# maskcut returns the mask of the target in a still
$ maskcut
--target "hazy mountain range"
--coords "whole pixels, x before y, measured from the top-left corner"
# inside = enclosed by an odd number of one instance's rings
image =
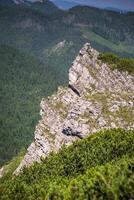
[[[59,6],[59,7],[68,8],[72,7],[76,5],[87,5],[97,7],[103,8],[107,8],[107,7],[109,8],[123,10],[134,11],[134,1],[132,0],[108,0],[110,1],[104,0],[52,0],[55,4]],[[35,0],[29,0],[32,1],[37,1]],[[40,1],[42,0],[38,0]]]
[[[108,1],[104,0],[50,0],[53,2],[59,7],[63,9],[68,9],[74,6],[79,5],[86,5],[101,8],[103,8],[116,11],[118,12],[123,11],[134,11],[134,1],[132,0],[117,0],[119,1],[113,0]],[[3,4],[11,4],[15,3],[18,4],[22,4],[26,3],[27,5],[31,2],[36,3],[34,2],[44,3],[48,1],[46,0],[0,0],[0,3],[3,2]]]

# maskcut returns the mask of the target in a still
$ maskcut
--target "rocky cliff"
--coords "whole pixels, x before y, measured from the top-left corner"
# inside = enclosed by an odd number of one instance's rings
[[[15,172],[17,175],[23,167],[31,165],[34,162],[40,162],[41,157],[45,157],[52,151],[56,152],[64,145],[69,145],[76,140],[81,139],[102,129],[117,128],[119,127],[127,129],[134,129],[134,123],[133,121],[134,117],[134,77],[125,72],[120,72],[117,70],[113,70],[106,64],[99,60],[99,53],[95,50],[91,48],[90,44],[85,44],[74,61],[69,71],[69,86],[66,88],[59,87],[57,93],[46,99],[42,99],[40,106],[41,106],[40,115],[41,115],[41,119],[35,129],[35,140],[29,147],[23,160]]]

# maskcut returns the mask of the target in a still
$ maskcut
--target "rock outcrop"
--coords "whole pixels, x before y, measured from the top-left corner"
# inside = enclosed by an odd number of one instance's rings
[[[28,166],[35,162],[40,162],[41,157],[46,157],[52,151],[56,152],[64,145],[70,145],[75,141],[83,138],[102,129],[115,128],[121,127],[127,129],[133,129],[134,125],[133,121],[134,117],[134,77],[125,72],[120,72],[117,70],[111,70],[109,66],[98,59],[99,53],[95,50],[91,48],[90,44],[85,44],[79,53],[69,71],[69,87],[65,88],[59,87],[57,93],[46,99],[42,99],[40,106],[41,106],[41,112],[40,110],[41,119],[35,129],[35,140],[29,147],[23,160],[14,173],[17,174],[22,170],[24,166]]]

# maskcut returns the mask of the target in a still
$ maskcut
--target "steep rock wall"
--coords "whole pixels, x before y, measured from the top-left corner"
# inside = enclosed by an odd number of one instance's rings
[[[56,152],[64,145],[69,145],[77,140],[85,137],[102,129],[115,128],[121,127],[127,129],[133,129],[134,125],[133,121],[134,117],[134,77],[125,72],[120,72],[117,70],[111,70],[109,66],[98,59],[99,53],[95,50],[91,48],[90,44],[85,44],[74,61],[69,71],[69,87],[65,88],[59,87],[57,93],[46,99],[42,99],[40,106],[41,108],[40,112],[41,118],[35,130],[35,139],[29,147],[23,160],[14,173],[17,174],[22,170],[24,166],[29,166],[35,162],[40,162],[41,157],[46,157],[52,151]]]

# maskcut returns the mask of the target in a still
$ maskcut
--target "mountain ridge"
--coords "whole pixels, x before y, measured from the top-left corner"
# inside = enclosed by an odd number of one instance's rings
[[[2,125],[0,136],[1,136],[0,161],[0,165],[2,165],[8,161],[14,156],[18,154],[19,151],[29,143],[30,144],[33,138],[33,124],[35,115],[38,120],[38,110],[34,109],[29,110],[32,106],[28,108],[30,117],[27,121],[20,108],[23,106],[23,110],[27,110],[27,100],[31,98],[37,99],[34,93],[27,90],[22,90],[23,83],[25,79],[25,75],[20,71],[23,69],[25,73],[25,64],[28,62],[30,67],[29,73],[34,74],[38,77],[37,69],[35,69],[35,65],[32,61],[31,56],[40,62],[43,70],[42,74],[46,73],[46,77],[50,77],[50,80],[54,80],[52,85],[47,78],[40,77],[44,80],[40,85],[36,84],[40,81],[34,81],[34,75],[30,78],[30,82],[26,81],[24,82],[30,85],[26,88],[31,88],[31,91],[35,86],[39,94],[39,100],[42,96],[49,95],[56,85],[68,84],[68,71],[69,67],[81,48],[86,42],[90,42],[92,46],[100,52],[106,51],[110,51],[124,57],[133,57],[134,53],[133,48],[134,48],[133,27],[134,15],[130,13],[125,14],[125,15],[93,8],[80,6],[67,11],[59,10],[55,13],[50,9],[48,13],[43,13],[29,7],[17,6],[12,7],[4,6],[0,6],[0,44],[8,47],[6,48],[0,46],[0,50],[3,56],[0,57],[1,67],[0,74],[2,74],[1,83],[2,91],[1,95],[2,105],[2,109],[0,117]],[[24,68],[18,69],[18,65],[17,62],[22,63],[21,59],[14,61],[14,56],[16,59],[19,52],[26,54],[26,63],[24,61]],[[18,80],[15,78],[22,74],[21,78],[19,82],[20,84],[21,92],[18,96],[18,91],[13,88],[18,88]],[[21,119],[23,122],[24,131],[18,131],[22,125]],[[8,61],[11,64],[13,71],[9,70],[10,65],[6,67]],[[9,86],[5,83],[10,81],[13,83],[13,87]],[[25,97],[20,99],[19,104],[18,101],[19,95]],[[17,109],[14,110],[12,106],[17,105]],[[35,103],[35,107],[38,108],[39,103]],[[17,134],[16,138],[11,137],[15,134]],[[15,66],[19,73],[16,74]],[[11,90],[15,92],[13,97]],[[2,79],[6,76],[6,81]],[[6,85],[7,90],[3,90]],[[7,151],[6,146],[10,147]],[[47,71],[45,66],[49,67]],[[43,89],[42,85],[46,85]],[[10,139],[6,140],[6,136]],[[26,142],[24,138],[28,138]],[[7,67],[8,69],[8,77],[7,74]],[[131,63],[132,68],[133,70],[133,65]],[[12,104],[9,103],[11,100]],[[18,103],[21,107],[19,108]]]
[[[0,0],[0,5],[4,6],[15,7],[16,9],[19,8],[25,8],[29,9],[28,8],[39,12],[43,14],[51,14],[58,11],[59,9],[54,3],[48,0],[37,1],[33,2],[26,0],[7,0],[9,1]]]
[[[88,42],[80,51],[69,71],[69,88],[59,88],[57,93],[46,99],[42,99],[40,106],[41,106],[41,112],[40,110],[41,119],[35,129],[35,140],[29,147],[23,160],[14,173],[17,174],[25,167],[29,166],[35,162],[40,162],[42,157],[47,157],[52,151],[57,152],[64,145],[70,145],[75,141],[87,137],[89,133],[96,133],[102,129],[123,128],[127,130],[134,129],[133,119],[134,113],[134,106],[133,102],[134,94],[134,77],[125,72],[120,72],[117,70],[110,69],[110,66],[102,62],[98,58],[100,53],[93,49]]]
[[[5,44],[8,40],[8,44],[14,46],[24,51],[27,50],[37,55],[37,53],[42,57],[42,52],[45,45],[45,48],[56,43],[66,40],[69,42],[78,43],[76,40],[78,39],[79,43],[79,48],[86,42],[90,42],[96,49],[104,51],[109,51],[111,50],[124,56],[124,55],[132,57],[133,55],[133,45],[129,45],[134,43],[133,34],[133,22],[134,15],[129,13],[125,15],[114,12],[93,8],[86,6],[77,6],[73,8],[68,11],[58,10],[52,7],[48,4],[43,12],[37,7],[32,3],[33,7],[21,7],[7,9],[5,8],[0,8],[1,16],[2,17],[0,22],[1,28],[1,32],[0,36]],[[4,31],[6,29],[5,24],[8,24],[8,30],[10,34],[7,35]],[[45,35],[48,38],[46,41],[41,38]],[[53,31],[54,31],[56,36],[52,35]],[[18,36],[14,40],[14,35]],[[7,14],[5,19],[4,12]],[[45,43],[48,39],[49,44]],[[118,24],[120,24],[120,28],[119,30]],[[38,33],[39,37],[35,37]],[[49,41],[49,37],[52,39]],[[101,39],[97,37],[102,37]],[[20,41],[22,41],[21,46]],[[36,53],[36,48],[38,50]],[[29,34],[26,32],[29,31]],[[23,30],[25,27],[25,31]],[[109,45],[109,41],[111,42]]]

